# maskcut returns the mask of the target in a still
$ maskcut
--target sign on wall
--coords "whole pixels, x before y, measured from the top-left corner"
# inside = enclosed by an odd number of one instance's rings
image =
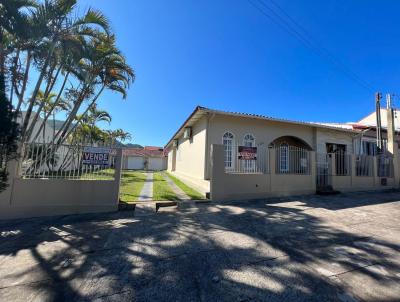
[[[98,165],[107,166],[110,164],[109,161],[111,150],[110,148],[94,147],[84,147],[83,151],[82,162],[83,164],[88,165]]]
[[[241,160],[256,160],[257,158],[257,147],[253,147],[239,146],[238,149],[238,159]]]

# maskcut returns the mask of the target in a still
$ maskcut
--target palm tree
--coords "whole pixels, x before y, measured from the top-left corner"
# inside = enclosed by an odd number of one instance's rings
[[[125,131],[121,129],[118,129],[114,130],[110,130],[106,131],[107,133],[107,135],[111,144],[111,145],[115,145],[117,140],[119,140],[122,142],[132,139],[132,137],[130,133]]]
[[[110,123],[112,119],[110,115],[107,111],[97,109],[97,107],[94,103],[89,109],[88,113],[84,116],[77,116],[78,126],[77,132],[79,137],[82,139],[89,139],[92,144],[95,142],[104,141],[104,131],[99,128],[96,124],[100,122],[105,122]],[[76,135],[76,133],[73,134]]]
[[[6,84],[6,80],[10,78],[6,64],[7,58],[12,52],[13,46],[18,37],[22,39],[24,32],[22,29],[26,22],[26,17],[24,13],[21,9],[30,5],[30,1],[17,0],[0,0],[0,122],[0,193],[7,185],[7,161],[16,157],[18,133],[18,125],[14,118],[12,103],[12,94],[13,88]],[[7,85],[11,92],[9,99],[7,96]]]
[[[37,139],[38,132],[43,134],[45,125],[52,115],[54,123],[56,113],[62,111],[66,112],[66,119],[58,133],[53,133],[51,152],[55,152],[60,145],[70,138],[80,123],[90,112],[102,94],[104,90],[111,90],[120,93],[125,99],[127,89],[134,79],[134,73],[117,47],[107,19],[102,13],[90,8],[81,17],[75,12],[76,0],[0,0],[0,62],[4,63],[0,68],[4,70],[10,92],[10,101],[16,104],[15,116],[24,109],[26,113],[21,124],[21,143]],[[28,79],[33,88],[32,94],[26,99],[26,94]],[[96,137],[106,136],[101,129],[96,130],[91,124]],[[39,132],[34,131],[39,125]]]
[[[37,99],[36,101],[38,106],[42,106],[43,121],[40,127],[36,133],[32,141],[35,141],[38,136],[42,131],[42,139],[45,143],[46,132],[45,134],[46,129],[46,125],[47,125],[50,114],[52,115],[52,125],[53,131],[52,136],[55,137],[56,133],[55,117],[58,112],[63,111],[68,111],[70,108],[70,104],[62,98],[58,98],[57,94],[52,92],[46,95],[41,89],[38,93]]]

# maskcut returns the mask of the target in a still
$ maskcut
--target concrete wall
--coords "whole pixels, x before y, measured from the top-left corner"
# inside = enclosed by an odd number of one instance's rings
[[[115,211],[118,209],[119,195],[119,188],[121,173],[121,161],[122,151],[118,150],[116,159],[114,180],[79,180],[57,179],[22,179],[18,177],[15,163],[10,163],[10,184],[6,191],[0,193],[0,219],[7,219],[71,214]]]
[[[205,117],[204,117],[195,124],[192,128],[192,138],[188,139],[184,139],[182,135],[179,139],[178,146],[175,151],[175,159],[173,158],[174,152],[172,149],[168,155],[173,157],[168,161],[172,165],[173,161],[175,160],[175,171],[180,174],[189,176],[190,178],[204,179],[205,153],[206,135],[207,121]],[[169,167],[168,170],[172,170],[173,169]]]
[[[398,178],[396,174],[399,168],[398,165],[398,160],[393,161],[395,175],[390,178],[386,178],[387,182],[387,185],[382,185],[380,176],[379,178],[376,172],[378,169],[377,159],[378,158],[374,157],[373,168],[373,172],[371,176],[357,176],[356,173],[355,156],[350,154],[351,170],[350,175],[344,176],[339,176],[335,174],[336,172],[334,154],[332,154],[331,162],[332,168],[332,187],[336,190],[343,192],[358,191],[379,190],[393,188],[399,188],[399,183]]]
[[[318,153],[326,153],[326,143],[339,144],[346,145],[346,149],[347,153],[353,153],[353,138],[354,134],[346,132],[327,129],[320,128],[316,128],[315,135],[316,135],[315,142],[316,146],[315,151]]]
[[[211,199],[216,200],[239,200],[256,199],[277,196],[312,194],[316,193],[316,173],[315,152],[311,151],[310,157],[311,159],[310,174],[305,175],[285,174],[275,174],[275,155],[275,149],[270,149],[270,174],[253,174],[225,173],[223,147],[220,143],[219,145],[212,145],[211,159],[212,165],[211,171],[212,175],[210,181]],[[354,157],[351,158],[352,167],[351,169],[352,173],[347,176],[339,176],[335,175],[335,162],[334,155],[332,155],[332,188],[341,192],[356,191],[380,190],[399,187],[399,159],[394,160],[394,177],[387,178],[387,185],[383,186],[380,177],[376,176],[376,172],[370,177],[360,176],[356,176],[355,161]],[[373,170],[377,172],[377,159],[375,158]]]
[[[270,165],[271,169],[270,174],[243,174],[225,173],[223,157],[224,159],[223,145],[212,145],[211,159],[212,165],[211,171],[212,175],[210,183],[211,195],[211,200],[229,200],[252,199],[264,198],[274,196],[284,196],[304,194],[314,194],[316,186],[315,181],[316,177],[315,172],[315,153],[311,151],[311,173],[307,175],[281,174],[275,174],[275,165]],[[275,163],[275,149],[270,149],[270,163]]]

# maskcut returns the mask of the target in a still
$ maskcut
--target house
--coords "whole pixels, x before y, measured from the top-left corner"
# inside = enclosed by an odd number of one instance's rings
[[[163,148],[154,146],[146,146],[143,148],[123,148],[123,169],[136,170],[152,170],[156,171],[161,170],[165,170],[167,167],[167,158]]]
[[[348,155],[374,155],[376,151],[367,152],[368,148],[375,149],[365,143],[375,144],[374,128],[355,123],[340,124],[318,123],[286,120],[259,115],[216,110],[198,106],[176,132],[165,146],[168,151],[168,170],[200,191],[205,194],[211,191],[211,183],[213,170],[218,163],[212,160],[212,146],[221,145],[223,156],[221,160],[225,173],[236,174],[269,174],[273,169],[275,173],[290,175],[311,175],[317,170],[329,171],[326,154],[337,154],[334,161],[336,175],[351,176],[352,168]],[[300,181],[298,190],[290,191],[297,194],[315,192],[315,181],[307,178],[309,183],[302,190]],[[275,194],[288,193],[286,188],[280,188]],[[326,168],[317,169],[311,165],[318,165]],[[275,159],[271,159],[272,149]],[[251,152],[256,160],[252,160]],[[260,187],[257,182],[254,186]]]

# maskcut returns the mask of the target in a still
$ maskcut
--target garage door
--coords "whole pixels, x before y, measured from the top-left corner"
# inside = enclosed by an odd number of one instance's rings
[[[149,158],[148,165],[148,169],[151,170],[163,170],[164,168],[164,159],[162,158]]]
[[[130,169],[137,170],[144,169],[144,161],[142,157],[128,157],[128,161],[127,168]]]

